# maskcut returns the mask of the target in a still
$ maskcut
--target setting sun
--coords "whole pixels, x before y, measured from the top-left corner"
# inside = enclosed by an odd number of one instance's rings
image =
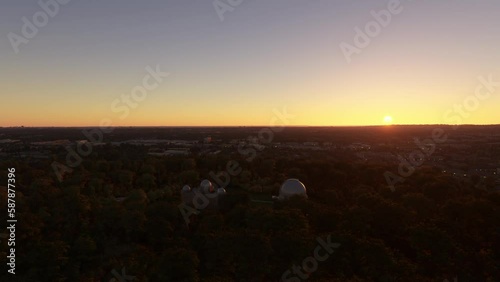
[[[391,125],[393,121],[393,118],[390,116],[386,116],[384,119],[384,123],[387,125]]]

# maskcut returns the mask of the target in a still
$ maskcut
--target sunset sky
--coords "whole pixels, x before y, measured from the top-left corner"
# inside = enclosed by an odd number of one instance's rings
[[[0,89],[0,126],[96,126],[104,118],[109,118],[117,126],[153,126],[268,125],[273,116],[273,110],[285,107],[295,116],[290,125],[318,125],[322,126],[375,125],[388,123],[390,116],[394,124],[435,124],[450,123],[445,114],[474,95],[481,76],[500,82],[500,0],[455,1],[401,1],[401,13],[392,15],[391,22],[348,63],[340,47],[342,41],[354,45],[355,27],[364,29],[366,24],[374,20],[370,12],[385,9],[390,1],[371,0],[353,1],[245,0],[220,19],[211,0],[142,0],[72,1],[59,7],[59,12],[26,43],[20,44],[17,55],[9,38],[10,32],[22,36],[23,16],[32,22],[34,13],[42,10],[37,1],[7,0],[0,3],[0,58],[1,62]],[[113,101],[131,93],[133,87],[140,86],[147,73],[146,66],[157,67],[171,74],[156,88],[125,117],[112,109]],[[500,85],[488,99],[480,100],[476,110],[467,112],[468,116],[460,122],[470,124],[500,124]]]

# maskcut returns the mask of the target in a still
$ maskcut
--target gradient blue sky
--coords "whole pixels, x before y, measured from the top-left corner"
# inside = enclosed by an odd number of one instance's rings
[[[348,64],[339,46],[342,41],[352,44],[356,27],[363,28],[372,18],[369,11],[385,9],[389,1],[328,1],[282,0],[270,1],[246,0],[231,12],[225,13],[221,22],[210,0],[145,0],[141,1],[123,0],[92,1],[74,0],[60,7],[59,13],[26,44],[21,44],[18,55],[14,52],[7,35],[11,32],[21,35],[22,17],[32,18],[33,14],[41,9],[36,0],[4,0],[0,5],[0,59],[2,63],[0,79],[0,126],[75,126],[98,125],[101,119],[110,118],[114,125],[267,125],[273,116],[273,109],[288,108],[288,112],[295,115],[291,125],[382,125],[385,116],[391,116],[396,124],[448,123],[443,114],[473,94],[478,82],[477,77],[491,74],[500,82],[500,1],[401,1],[403,9],[379,35]],[[124,119],[110,109],[113,101],[141,83],[147,65],[160,67],[171,75]],[[477,124],[500,123],[500,88],[461,122]]]

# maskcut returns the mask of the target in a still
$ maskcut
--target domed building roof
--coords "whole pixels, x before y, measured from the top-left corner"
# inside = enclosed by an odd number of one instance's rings
[[[182,192],[190,192],[191,191],[191,187],[189,185],[185,185],[182,189]]]
[[[215,192],[214,186],[213,185],[209,180],[206,179],[202,181],[200,185],[200,188],[203,193],[211,193]]]
[[[298,195],[303,196],[307,198],[307,191],[305,185],[297,179],[287,179],[282,185],[279,192],[279,199],[283,200],[293,196]]]

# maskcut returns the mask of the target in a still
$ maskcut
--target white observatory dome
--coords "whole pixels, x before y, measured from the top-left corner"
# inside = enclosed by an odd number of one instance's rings
[[[305,185],[297,179],[287,179],[282,185],[279,192],[279,199],[283,200],[293,196],[298,195],[303,196],[307,198],[307,191]]]
[[[189,185],[185,185],[182,189],[182,192],[190,192],[191,191],[191,187]]]
[[[203,193],[211,193],[215,192],[213,185],[209,180],[206,179],[202,181],[200,185],[200,188]]]

